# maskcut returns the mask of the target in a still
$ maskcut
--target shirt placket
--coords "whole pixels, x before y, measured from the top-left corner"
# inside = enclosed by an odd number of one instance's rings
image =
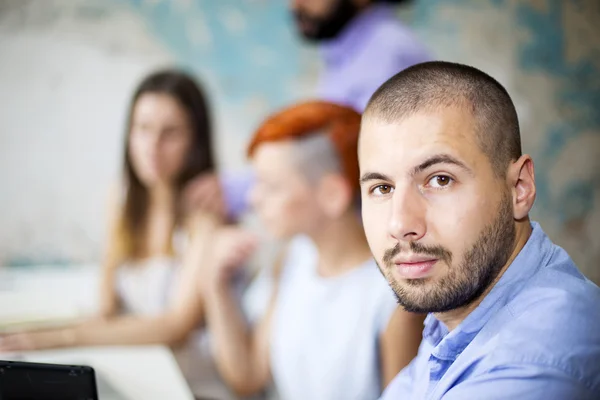
[[[428,362],[429,374],[429,383],[425,399],[431,399],[431,395],[438,384],[446,372],[452,364],[453,359],[442,358],[432,354],[429,358]]]

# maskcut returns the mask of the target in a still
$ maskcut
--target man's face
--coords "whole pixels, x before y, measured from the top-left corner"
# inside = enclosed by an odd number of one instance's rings
[[[305,39],[312,41],[317,41],[335,38],[346,25],[358,12],[358,7],[354,4],[353,0],[291,0],[291,8],[298,30]]]
[[[400,304],[412,312],[444,312],[467,305],[480,296],[497,276],[511,254],[515,238],[515,225],[511,190],[505,180],[495,175],[488,157],[482,151],[477,141],[476,122],[468,110],[457,108],[443,108],[429,112],[418,112],[396,123],[387,124],[373,116],[366,116],[363,122],[359,147],[363,220],[368,241],[381,270],[396,294]]]

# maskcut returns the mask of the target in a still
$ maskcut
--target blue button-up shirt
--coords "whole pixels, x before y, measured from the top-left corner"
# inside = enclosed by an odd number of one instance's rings
[[[417,399],[483,399],[487,400],[500,399],[600,399],[600,289],[582,275],[564,250],[553,244],[537,223],[532,223],[533,231],[527,243],[498,282],[475,310],[451,333],[432,313],[426,318],[423,340],[416,358],[390,384],[382,396],[382,400]]]

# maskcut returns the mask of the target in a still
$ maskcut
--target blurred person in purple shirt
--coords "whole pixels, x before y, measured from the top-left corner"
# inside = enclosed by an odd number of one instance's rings
[[[409,66],[430,60],[430,54],[410,30],[396,16],[393,4],[405,3],[405,0],[290,0],[290,7],[298,32],[306,41],[317,45],[324,63],[324,68],[318,78],[317,97],[326,100],[350,106],[362,112],[374,91],[389,78]],[[234,221],[247,209],[247,193],[253,182],[252,172],[248,170],[234,174],[225,172],[218,179],[213,175],[202,176],[190,189],[189,198],[199,206],[226,214]]]
[[[324,63],[324,69],[319,78],[318,96],[327,100],[351,106],[359,112],[363,111],[370,97],[379,85],[398,72],[412,65],[431,60],[429,53],[410,30],[401,23],[390,3],[403,3],[407,1],[349,0],[291,0],[291,7],[298,30],[305,40],[317,44]]]

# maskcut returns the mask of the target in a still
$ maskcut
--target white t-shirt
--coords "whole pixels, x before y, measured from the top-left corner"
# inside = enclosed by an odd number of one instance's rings
[[[117,274],[117,286],[119,295],[126,312],[138,315],[148,316],[161,314],[167,309],[179,286],[181,267],[180,257],[157,257],[135,262],[126,263],[119,268]],[[195,396],[202,398],[213,398],[223,400],[235,400],[236,398],[224,383],[219,375],[213,360],[210,336],[207,330],[200,327],[191,333],[187,341],[173,348],[173,353],[180,369]]]
[[[273,317],[270,344],[270,365],[274,386],[282,400],[330,400],[335,399],[354,400],[373,400],[378,398],[382,390],[379,363],[379,339],[397,305],[391,290],[373,259],[339,276],[327,278],[320,277],[317,272],[318,252],[311,240],[305,237],[298,237],[292,240],[281,273],[277,301]],[[266,294],[272,286],[270,273],[263,272],[249,289],[245,303],[250,320],[254,320],[263,314]]]

